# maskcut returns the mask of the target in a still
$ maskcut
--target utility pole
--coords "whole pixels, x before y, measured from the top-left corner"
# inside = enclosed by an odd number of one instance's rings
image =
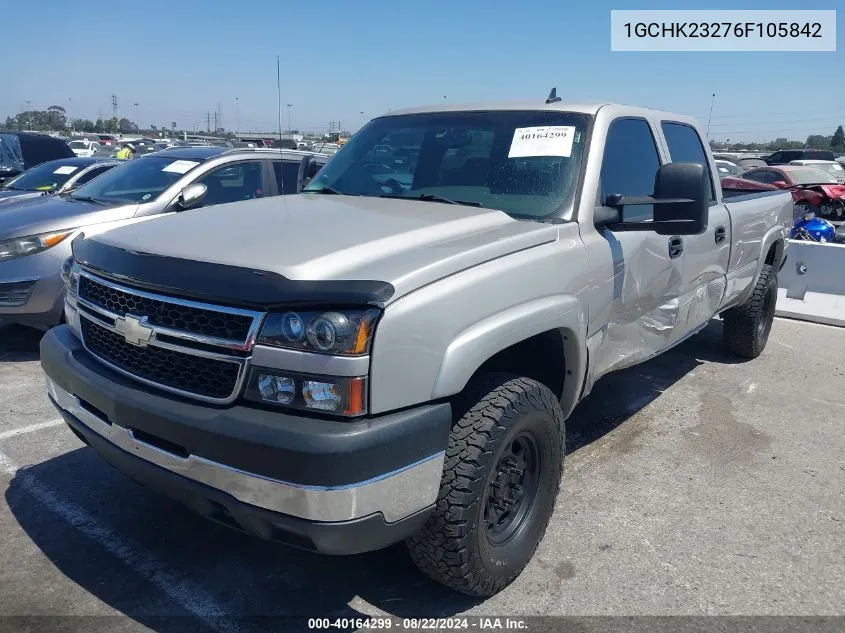
[[[215,133],[218,128],[218,112],[216,109],[214,112],[214,126],[213,130]]]
[[[288,124],[287,129],[289,135],[291,132],[291,112],[292,104],[286,104],[288,117]]]
[[[139,119],[138,112],[139,103],[135,102],[134,104],[133,102],[134,115],[136,128],[140,131],[141,128]]]
[[[709,115],[708,120],[706,133],[706,137],[709,141],[710,127],[711,119],[716,93],[714,92],[711,97],[711,102]]]
[[[210,122],[211,118],[210,113],[211,112],[207,111],[207,132],[211,133],[210,132]]]
[[[234,100],[236,105],[236,137],[239,141],[239,98],[235,96]]]
[[[111,100],[112,98],[112,104],[113,118],[117,119],[118,113],[118,98],[116,95],[112,95]]]

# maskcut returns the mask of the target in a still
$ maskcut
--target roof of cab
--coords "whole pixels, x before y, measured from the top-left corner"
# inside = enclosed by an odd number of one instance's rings
[[[530,100],[494,102],[457,103],[453,104],[445,103],[394,110],[380,116],[395,116],[415,114],[492,111],[531,111],[570,112],[595,115],[603,108],[615,108],[627,110],[634,108],[643,112],[652,114],[661,118],[669,118],[682,121],[687,120],[693,120],[691,116],[656,109],[605,102],[573,102],[559,101],[546,104],[544,99]]]

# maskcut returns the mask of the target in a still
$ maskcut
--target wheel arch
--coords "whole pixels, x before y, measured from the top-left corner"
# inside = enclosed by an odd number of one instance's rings
[[[447,347],[434,383],[431,396],[433,400],[453,396],[462,392],[476,376],[490,372],[507,372],[532,378],[548,386],[558,398],[565,416],[569,414],[577,402],[586,366],[586,349],[585,345],[586,319],[577,298],[570,296],[551,296],[518,305],[479,321],[456,336]]]

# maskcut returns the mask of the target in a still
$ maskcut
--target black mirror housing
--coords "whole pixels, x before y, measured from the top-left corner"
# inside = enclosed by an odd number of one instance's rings
[[[654,222],[660,226],[655,232],[662,235],[694,235],[702,233],[707,229],[711,188],[708,170],[700,163],[668,163],[658,170],[655,180],[654,198],[660,202],[654,206]]]
[[[654,196],[627,196],[619,194],[607,195],[604,205],[614,210],[613,212],[599,211],[594,218],[597,226],[607,226],[614,231],[653,231],[660,235],[696,235],[705,232],[708,223],[711,186],[708,172],[704,165],[697,163],[669,163],[661,167],[655,176]],[[617,220],[622,214],[618,211],[625,206],[653,204],[653,221],[626,222]]]

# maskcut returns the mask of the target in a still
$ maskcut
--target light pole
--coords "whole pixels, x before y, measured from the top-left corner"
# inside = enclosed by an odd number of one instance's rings
[[[288,116],[288,126],[287,131],[289,135],[291,132],[291,112],[292,104],[286,104]]]
[[[135,102],[136,103],[133,103],[134,114],[135,120],[136,118],[135,124],[138,131],[140,131],[140,126],[138,116],[138,111],[139,103]]]
[[[31,105],[31,101],[27,100],[26,102],[27,108],[26,107],[27,113],[27,125],[30,130],[32,127]]]
[[[240,98],[236,97],[234,99],[236,107],[236,137],[239,141],[239,99]]]
[[[361,118],[361,127],[363,127],[364,123],[364,112],[362,111],[360,112]]]
[[[66,121],[69,125],[71,133],[73,133],[73,120],[72,120],[70,111],[72,106],[72,98],[68,98],[68,108],[66,112]]]
[[[710,127],[712,117],[712,113],[716,94],[714,91],[711,96],[711,104],[708,119],[706,135],[709,141]]]

